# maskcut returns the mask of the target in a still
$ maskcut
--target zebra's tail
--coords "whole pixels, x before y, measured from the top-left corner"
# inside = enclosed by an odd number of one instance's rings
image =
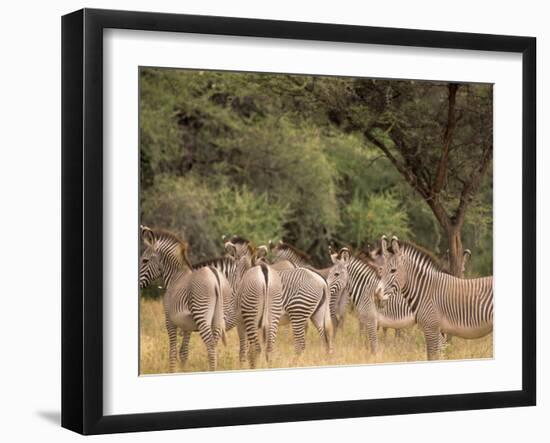
[[[324,335],[325,343],[330,354],[333,350],[332,338],[334,333],[333,329],[333,325],[331,317],[330,306],[330,293],[327,285],[324,286],[323,292],[323,296],[324,300],[322,304],[325,304],[324,320],[323,324],[325,333]]]
[[[261,264],[261,269],[264,276],[265,286],[264,291],[264,295],[263,310],[261,318],[261,323],[260,325],[262,333],[262,338],[264,345],[267,343],[269,330],[271,323],[271,312],[270,305],[273,301],[270,299],[269,282],[269,270],[265,264]]]
[[[225,346],[227,342],[226,341],[225,320],[224,313],[224,293],[226,288],[224,287],[225,283],[220,277],[217,272],[217,270],[212,269],[217,278],[217,283],[215,286],[215,299],[214,314],[212,322],[212,327],[217,338],[221,337],[223,345]]]

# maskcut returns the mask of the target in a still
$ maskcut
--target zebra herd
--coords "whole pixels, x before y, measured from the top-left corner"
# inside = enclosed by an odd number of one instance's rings
[[[283,242],[255,247],[246,239],[236,236],[224,240],[225,255],[191,265],[188,256],[188,245],[171,232],[141,226],[141,232],[144,248],[140,259],[139,280],[140,288],[144,288],[157,279],[161,279],[164,289],[163,304],[169,341],[169,371],[174,372],[176,365],[178,328],[183,337],[179,353],[180,362],[185,363],[189,354],[189,343],[192,332],[198,332],[207,349],[209,370],[216,370],[217,346],[220,339],[225,342],[226,333],[236,327],[239,338],[239,360],[254,368],[264,342],[266,362],[270,362],[279,326],[289,322],[293,334],[296,359],[302,354],[306,345],[305,335],[309,321],[313,323],[329,354],[333,352],[334,337],[344,322],[347,304],[351,303],[357,314],[361,335],[367,337],[371,352],[377,353],[377,327],[401,329],[418,324],[425,334],[428,360],[439,359],[444,333],[466,338],[477,338],[491,333],[493,323],[493,300],[492,277],[463,279],[452,276],[426,251],[415,245],[392,238],[389,243],[384,235],[375,247],[354,255],[345,247],[337,251],[329,250],[332,266],[322,269],[313,268],[306,254]]]

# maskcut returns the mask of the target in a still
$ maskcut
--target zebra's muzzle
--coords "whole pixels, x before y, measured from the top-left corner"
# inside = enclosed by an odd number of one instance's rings
[[[375,298],[379,301],[384,301],[388,299],[389,298],[387,294],[385,292],[385,287],[382,281],[380,281],[377,286],[375,290]]]

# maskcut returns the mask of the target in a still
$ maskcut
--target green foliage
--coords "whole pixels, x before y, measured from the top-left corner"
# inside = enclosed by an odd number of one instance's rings
[[[169,69],[142,68],[140,72],[140,155],[141,217],[143,223],[175,231],[190,243],[192,261],[214,256],[222,252],[221,235],[243,235],[257,243],[283,239],[306,251],[318,265],[328,263],[327,248],[331,242],[359,247],[383,233],[410,239],[444,256],[447,238],[426,202],[403,178],[389,159],[376,146],[366,142],[364,134],[369,128],[394,153],[399,141],[412,146],[427,165],[435,164],[439,158],[442,126],[445,120],[445,84],[439,83]],[[459,88],[460,127],[457,131],[457,145],[468,145],[464,150],[454,148],[449,177],[440,196],[447,209],[457,204],[457,189],[480,152],[477,144],[487,142],[484,126],[490,115],[491,94],[488,86],[469,85]],[[464,223],[463,244],[473,252],[468,271],[470,275],[490,274],[492,267],[492,184],[489,173],[472,202]]]
[[[410,233],[408,214],[401,208],[401,204],[392,192],[382,192],[384,193],[371,194],[368,199],[362,198],[360,194],[356,193],[350,203],[345,208],[345,223],[342,229],[344,237],[348,239],[350,243],[357,247],[361,247],[366,239],[376,239],[385,234],[396,235],[401,238],[405,238],[409,237]]]
[[[166,176],[157,179],[154,186],[148,189],[143,197],[142,211],[144,224],[175,231],[191,245],[191,259],[198,260],[219,255],[222,244],[222,235],[241,235],[258,244],[268,239],[279,240],[285,236],[284,223],[287,218],[288,210],[286,206],[274,202],[270,202],[267,193],[253,193],[244,185],[234,188],[224,185],[214,188],[209,187],[193,176],[175,177]]]
[[[276,241],[282,240],[285,234],[284,223],[288,216],[288,207],[277,203],[270,203],[267,193],[253,193],[244,185],[239,188],[233,189],[226,187],[221,188],[216,194],[215,203],[211,216],[213,220],[214,232],[221,235],[239,235],[247,238],[256,244],[265,243],[267,238]]]

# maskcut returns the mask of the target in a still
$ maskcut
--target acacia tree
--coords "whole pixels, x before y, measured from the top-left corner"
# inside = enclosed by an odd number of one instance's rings
[[[462,276],[464,255],[461,235],[466,213],[475,200],[478,190],[492,163],[492,89],[490,85],[460,85],[456,83],[435,86],[424,84],[401,83],[396,86],[388,84],[385,91],[387,99],[385,108],[378,119],[363,132],[366,140],[379,148],[401,174],[407,183],[419,193],[431,209],[446,236],[449,250],[449,268],[453,275]]]
[[[450,271],[453,275],[463,276],[463,260],[462,230],[468,208],[477,203],[476,198],[482,182],[492,165],[492,85],[358,79],[352,80],[343,79],[338,82],[318,80],[314,83],[317,98],[327,106],[326,111],[330,122],[344,130],[361,132],[367,143],[376,147],[386,156],[408,184],[421,196],[433,213],[446,237],[449,251]]]

